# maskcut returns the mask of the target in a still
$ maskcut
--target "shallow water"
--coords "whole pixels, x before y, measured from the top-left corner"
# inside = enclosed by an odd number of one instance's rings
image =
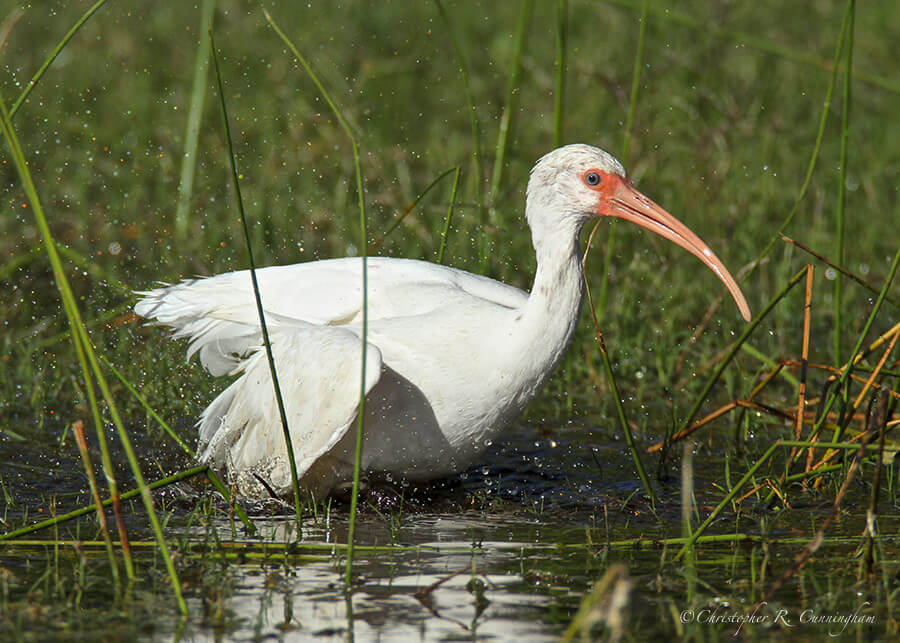
[[[556,640],[572,620],[585,594],[614,562],[625,566],[631,590],[625,616],[631,633],[668,636],[679,634],[679,615],[684,609],[709,607],[746,613],[760,597],[750,579],[783,572],[828,507],[827,499],[808,498],[803,510],[777,513],[753,508],[739,519],[729,516],[716,523],[716,533],[766,533],[763,543],[704,545],[692,565],[670,563],[678,547],[605,545],[610,541],[641,537],[656,539],[681,536],[677,481],[656,486],[661,499],[654,512],[642,496],[626,447],[612,432],[571,424],[548,430],[520,424],[485,456],[484,463],[455,478],[415,491],[401,487],[369,489],[357,529],[354,591],[348,600],[343,587],[345,551],[336,545],[347,540],[347,506],[336,503],[304,521],[298,546],[286,552],[280,543],[296,541],[294,516],[281,508],[253,507],[259,538],[248,537],[239,523],[193,510],[208,496],[194,484],[182,483],[156,495],[169,513],[168,538],[176,544],[190,617],[180,622],[153,546],[135,550],[140,577],[131,608],[112,607],[104,550],[86,548],[88,565],[98,579],[79,608],[71,609],[77,558],[72,547],[1,548],[4,566],[15,580],[4,592],[3,610],[18,619],[18,635],[40,639],[50,632],[106,637],[112,629],[141,639],[232,640],[286,639],[354,640]],[[60,448],[58,432],[46,441],[0,438],[0,474],[10,498],[3,511],[8,527],[48,515],[53,495],[60,511],[86,504],[85,479],[71,436]],[[781,605],[799,613],[801,602],[821,610],[850,610],[863,599],[843,566],[859,539],[824,548],[822,559],[809,563],[810,580],[830,589],[809,590],[804,603],[794,583],[778,596]],[[137,444],[146,471],[175,470],[188,463],[145,435]],[[723,458],[713,454],[702,463],[707,480],[697,479],[697,500],[704,515],[722,495],[714,489]],[[748,626],[741,636],[765,637],[772,633],[817,638],[821,625],[789,630],[762,622]],[[81,519],[76,532],[73,523],[28,537],[95,538],[93,519]],[[680,634],[727,636],[737,625],[682,623]],[[131,538],[151,540],[139,505],[127,513]],[[864,517],[849,511],[831,533],[858,536]],[[70,590],[56,599],[46,576],[52,559]],[[57,604],[57,620],[28,617],[23,605]],[[881,531],[896,534],[900,521],[884,515]],[[46,585],[45,596],[33,591]]]

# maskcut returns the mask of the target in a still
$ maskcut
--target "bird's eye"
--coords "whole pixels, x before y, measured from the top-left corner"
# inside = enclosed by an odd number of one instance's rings
[[[590,187],[594,187],[598,186],[601,182],[601,177],[599,173],[594,171],[592,171],[585,174],[584,179],[585,183]]]

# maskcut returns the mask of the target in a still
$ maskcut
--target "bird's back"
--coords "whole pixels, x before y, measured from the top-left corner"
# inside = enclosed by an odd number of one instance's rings
[[[177,338],[190,338],[189,357],[198,351],[204,366],[215,375],[224,375],[240,363],[234,357],[260,343],[259,320],[249,271],[244,270],[191,280],[141,293],[142,299],[134,306],[137,314],[174,328]],[[372,257],[367,259],[368,271],[367,299],[368,319],[372,321],[423,315],[445,306],[453,300],[469,301],[473,306],[515,308],[527,301],[527,293],[497,281],[456,269],[422,261],[394,258]],[[257,269],[257,279],[268,326],[288,325],[296,320],[319,325],[359,325],[362,317],[362,259],[342,258]]]

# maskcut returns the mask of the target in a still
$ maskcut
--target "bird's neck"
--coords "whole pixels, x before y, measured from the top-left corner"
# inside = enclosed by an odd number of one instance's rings
[[[523,368],[535,370],[531,379],[533,391],[522,391],[531,396],[542,387],[562,358],[578,324],[584,290],[578,232],[578,228],[570,230],[562,229],[539,231],[533,237],[537,261],[537,268],[532,290],[518,320],[521,356],[525,364]]]

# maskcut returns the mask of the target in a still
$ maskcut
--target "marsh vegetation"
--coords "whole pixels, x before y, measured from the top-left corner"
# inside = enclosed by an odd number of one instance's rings
[[[552,2],[283,4],[224,0],[144,6],[103,0],[38,3],[1,9],[0,90],[3,106],[0,244],[0,638],[35,640],[81,636],[162,639],[296,637],[460,639],[649,638],[818,638],[834,633],[870,641],[898,635],[898,358],[897,215],[899,6],[838,3],[768,8],[747,3]],[[587,309],[566,358],[543,393],[478,466],[455,478],[417,490],[400,483],[363,492],[357,509],[338,499],[294,506],[226,500],[163,425],[193,449],[196,417],[222,387],[161,331],[133,317],[134,292],[158,283],[248,267],[242,220],[258,266],[369,253],[442,261],[528,289],[535,261],[522,211],[528,170],[541,154],[564,142],[590,142],[619,156],[639,188],[698,231],[737,276],[757,317],[744,324],[714,277],[687,254],[626,226],[603,223],[587,249],[586,275],[614,381],[605,368]],[[112,492],[124,498],[102,525],[89,505]],[[210,72],[208,25],[213,27],[223,92]],[[244,215],[235,206],[229,143],[243,195]],[[355,521],[352,575],[344,584],[351,517]],[[353,144],[327,100],[337,105],[358,145],[358,169]],[[360,237],[357,168],[365,207],[365,238]],[[231,136],[222,127],[221,103],[227,103]],[[77,509],[80,517],[34,526]]]

